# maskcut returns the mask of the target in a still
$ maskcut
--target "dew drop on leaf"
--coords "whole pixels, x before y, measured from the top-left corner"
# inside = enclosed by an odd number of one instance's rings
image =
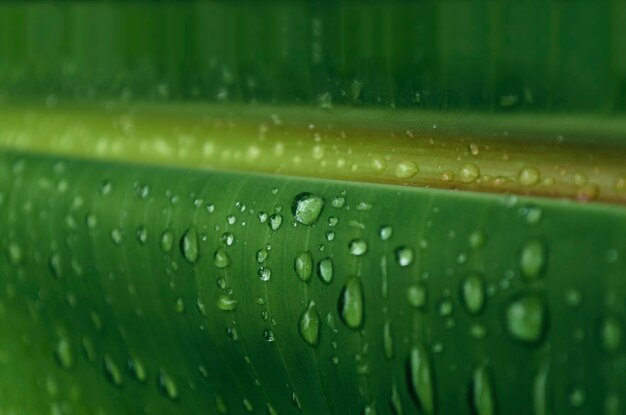
[[[349,277],[341,292],[339,302],[339,310],[341,318],[348,327],[352,329],[357,329],[361,327],[364,317],[364,297],[362,284],[360,278],[356,277]]]
[[[191,264],[195,264],[199,258],[199,243],[196,228],[192,226],[187,229],[183,235],[180,242],[180,248],[184,258]]]
[[[312,193],[305,192],[297,195],[294,199],[292,205],[292,212],[297,222],[306,225],[312,225],[316,223],[320,215],[325,203],[321,197],[313,195]]]

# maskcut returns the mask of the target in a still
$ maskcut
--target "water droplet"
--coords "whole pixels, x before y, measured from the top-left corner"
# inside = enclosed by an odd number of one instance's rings
[[[101,183],[99,190],[100,194],[103,196],[109,195],[111,192],[113,188],[112,184],[110,181],[106,180],[105,181]]]
[[[296,221],[305,225],[312,225],[316,223],[318,218],[320,215],[325,203],[321,197],[305,192],[297,195],[294,199],[292,205],[292,212],[296,219]]]
[[[168,398],[175,401],[178,397],[178,388],[175,382],[171,376],[162,368],[159,371],[158,378],[157,382],[159,391]]]
[[[282,215],[277,214],[273,214],[269,217],[269,221],[268,223],[271,230],[276,231],[281,227],[283,220],[283,219]]]
[[[585,391],[581,387],[577,386],[570,391],[568,399],[571,406],[577,408],[583,406],[586,400],[586,395]]]
[[[622,342],[622,325],[618,317],[614,316],[609,316],[604,318],[601,324],[600,329],[601,340],[603,349],[608,352],[614,352],[618,350]]]
[[[352,329],[357,329],[361,327],[364,317],[364,300],[363,289],[361,281],[358,277],[349,277],[340,295],[339,306],[340,315],[347,326]]]
[[[530,279],[534,279],[540,276],[546,265],[547,259],[547,250],[546,246],[542,241],[536,240],[531,240],[525,244],[522,250],[520,258],[520,267],[523,275]]]
[[[256,254],[256,261],[260,264],[261,264],[266,261],[269,255],[269,251],[267,249],[263,248],[261,249],[259,249]]]
[[[311,346],[316,347],[319,341],[320,327],[320,317],[315,307],[315,303],[311,300],[307,308],[301,316],[299,322],[299,332],[303,339]]]
[[[265,341],[270,343],[275,342],[275,337],[273,331],[269,329],[264,329],[263,333],[263,337]]]
[[[217,301],[217,308],[223,311],[232,311],[236,309],[237,307],[238,301],[225,294],[220,294]]]
[[[62,276],[62,266],[61,257],[59,253],[57,252],[52,255],[49,261],[49,267],[54,277],[58,279]]]
[[[397,386],[395,382],[394,382],[391,387],[390,397],[389,398],[389,402],[393,411],[394,415],[403,415],[403,406],[401,397]]]
[[[394,345],[392,329],[390,321],[385,321],[383,328],[383,345],[385,356],[389,360],[393,359],[394,355]]]
[[[392,236],[393,232],[393,228],[390,226],[382,226],[379,231],[380,239],[383,241],[388,241]]]
[[[522,216],[525,218],[527,224],[533,226],[531,225],[536,225],[541,221],[543,213],[541,208],[534,206],[530,205],[522,208],[521,211]]]
[[[472,376],[471,401],[472,406],[476,415],[495,415],[496,413],[495,398],[491,378],[486,366],[482,365],[475,369]]]
[[[332,216],[328,218],[328,226],[330,227],[334,227],[338,224],[339,220],[337,217],[333,216]]]
[[[480,169],[473,163],[468,163],[462,167],[459,175],[461,182],[466,183],[471,183],[478,179],[480,175]]]
[[[136,231],[136,237],[139,243],[144,244],[145,244],[147,240],[148,234],[147,230],[145,226],[139,226]]]
[[[181,252],[183,256],[190,264],[194,264],[198,261],[199,257],[199,243],[196,228],[192,226],[187,229],[183,235],[181,239],[180,246]]]
[[[472,314],[477,314],[481,312],[483,308],[485,300],[485,292],[484,283],[482,277],[478,275],[470,275],[463,280],[462,287],[462,295],[463,301],[468,311]]]
[[[185,307],[184,300],[180,297],[178,297],[175,303],[175,311],[180,314],[184,313],[185,311]]]
[[[268,267],[260,267],[257,273],[260,280],[264,282],[269,281],[271,277],[271,269]]]
[[[433,378],[433,373],[429,355],[423,344],[419,343],[411,348],[408,365],[410,384],[414,399],[416,399],[418,405],[424,414],[431,415],[435,413],[435,398]]]
[[[468,240],[470,247],[474,249],[478,249],[482,248],[486,244],[487,238],[486,234],[481,230],[476,230],[470,234]]]
[[[407,298],[409,303],[413,308],[420,309],[425,309],[427,302],[427,289],[425,285],[421,283],[417,283],[408,287],[407,292]]]
[[[234,242],[234,235],[230,232],[225,232],[221,235],[220,240],[223,244],[227,246],[231,246]]]
[[[537,373],[533,381],[533,403],[534,415],[549,415],[551,412],[548,405],[548,365],[544,365]]]
[[[313,267],[313,261],[312,254],[308,251],[303,251],[298,253],[294,261],[294,267],[296,274],[301,280],[306,282],[310,280],[312,275]]]
[[[533,186],[537,184],[541,179],[541,175],[538,169],[534,167],[530,166],[524,168],[520,170],[518,178],[520,183],[524,186]]]
[[[68,370],[73,367],[73,355],[71,346],[69,340],[64,337],[58,340],[54,349],[54,355],[57,362],[62,368]]]
[[[113,228],[111,231],[110,235],[111,239],[116,245],[120,245],[122,241],[122,234],[119,228]]]
[[[344,197],[340,196],[338,196],[333,199],[331,203],[334,208],[342,208],[345,204],[346,200]]]
[[[547,312],[543,302],[537,295],[526,295],[512,301],[507,307],[505,315],[506,321],[506,327],[509,333],[513,338],[522,342],[531,343],[537,343],[542,339],[547,321]]]
[[[446,317],[452,314],[453,308],[454,307],[452,301],[448,298],[442,298],[438,303],[437,307],[439,315],[443,317]]]
[[[168,229],[163,232],[160,237],[159,242],[160,249],[165,253],[167,253],[171,251],[173,247],[174,237],[172,231]]]
[[[368,249],[368,245],[367,244],[364,240],[360,239],[355,239],[351,241],[350,241],[348,246],[349,250],[350,253],[355,256],[360,256],[366,253]]]
[[[237,220],[235,216],[233,215],[228,215],[227,218],[227,222],[229,225],[233,225],[235,224]]]
[[[220,247],[215,250],[214,257],[214,264],[217,268],[221,268],[220,269],[229,267],[231,262],[228,253],[224,250],[225,249]]]
[[[127,364],[128,369],[134,378],[138,381],[143,383],[147,380],[147,375],[145,367],[141,361],[135,356],[129,356]]]
[[[244,407],[244,409],[248,412],[253,412],[254,409],[252,404],[247,398],[243,398],[242,403]]]
[[[334,268],[332,260],[329,258],[324,258],[319,262],[317,270],[319,278],[326,284],[331,284],[333,277],[333,268]]]
[[[402,246],[396,249],[395,254],[397,262],[401,267],[405,267],[411,265],[414,259],[414,253],[412,248]]]
[[[88,213],[85,218],[85,223],[88,229],[92,230],[96,228],[98,223],[97,219],[95,215],[91,213]]]
[[[402,179],[406,179],[410,178],[414,176],[419,172],[419,168],[414,162],[408,161],[402,161],[396,166],[395,173],[396,177]]]
[[[119,367],[110,355],[106,354],[103,359],[104,369],[107,379],[112,382],[116,386],[121,386],[123,380],[122,373]]]

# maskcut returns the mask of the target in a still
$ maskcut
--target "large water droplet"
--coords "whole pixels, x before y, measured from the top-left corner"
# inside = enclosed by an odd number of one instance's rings
[[[294,267],[296,274],[302,281],[306,282],[310,280],[312,275],[313,267],[313,261],[312,254],[308,251],[303,251],[298,253],[294,261]]]
[[[472,377],[471,398],[471,404],[476,415],[496,415],[495,397],[491,379],[486,367],[483,365],[474,370]]]
[[[181,252],[183,256],[190,264],[194,264],[198,261],[199,257],[199,243],[196,228],[192,226],[187,229],[183,235],[181,239],[180,246]]]
[[[382,226],[379,232],[380,238],[382,241],[386,241],[390,239],[392,237],[393,233],[393,228],[390,226]]]
[[[539,277],[546,265],[547,259],[547,249],[544,243],[538,240],[531,240],[525,244],[522,250],[520,258],[520,267],[523,275],[528,278],[533,279]]]
[[[299,322],[299,332],[303,339],[310,345],[316,347],[319,341],[320,325],[320,317],[315,306],[315,304],[312,300],[305,311],[301,316]]]
[[[307,225],[314,225],[320,215],[325,203],[321,197],[305,192],[297,195],[294,199],[292,205],[292,212],[298,222]]]
[[[507,306],[505,315],[507,330],[512,337],[520,341],[530,343],[534,343],[538,342],[542,339],[547,321],[547,312],[543,302],[538,296],[530,294],[519,298],[513,301]]]
[[[429,355],[423,344],[419,343],[411,348],[408,365],[411,389],[414,398],[424,414],[431,415],[435,413],[435,395],[433,379],[433,373]]]
[[[331,284],[333,277],[333,270],[334,266],[331,258],[324,258],[319,262],[317,270],[319,278],[326,284]]]
[[[484,283],[482,277],[478,275],[470,275],[463,280],[462,287],[462,295],[463,301],[468,311],[473,314],[478,314],[483,308],[485,300],[485,294]]]
[[[269,255],[269,251],[263,247],[256,252],[256,259],[257,263],[261,264],[265,262],[267,259]]]
[[[350,277],[347,281],[341,293],[339,303],[339,311],[343,321],[349,328],[354,329],[360,328],[363,322],[364,314],[364,297],[362,284],[360,278],[356,277]]]

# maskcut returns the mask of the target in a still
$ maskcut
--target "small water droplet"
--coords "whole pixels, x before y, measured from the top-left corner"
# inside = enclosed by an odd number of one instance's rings
[[[414,257],[414,252],[412,248],[407,247],[403,246],[396,249],[395,254],[397,263],[402,267],[406,267],[412,264]]]
[[[54,355],[57,362],[62,368],[68,370],[72,368],[74,362],[72,350],[70,343],[68,339],[63,337],[58,340],[54,349]]]
[[[470,397],[472,406],[476,415],[496,415],[495,397],[490,374],[484,364],[474,370],[472,377],[471,395]]]
[[[268,267],[260,267],[257,273],[260,280],[264,282],[269,281],[271,277],[271,269]]]
[[[478,275],[470,275],[463,280],[462,287],[462,298],[467,310],[472,314],[477,314],[481,312],[484,306],[485,300],[485,292],[484,283],[482,277]]]
[[[273,331],[270,329],[264,329],[263,333],[263,337],[265,341],[271,343],[275,342],[275,337]]]
[[[547,249],[545,244],[539,240],[531,240],[526,243],[522,250],[520,257],[520,267],[523,275],[530,279],[535,279],[541,275],[547,263]]]
[[[184,258],[191,264],[195,264],[199,258],[199,243],[196,228],[192,226],[187,229],[183,235],[180,242],[180,248]]]
[[[355,256],[359,256],[363,255],[367,252],[368,248],[367,244],[364,240],[360,239],[355,239],[351,241],[350,241],[348,246],[349,250],[350,253]]]
[[[471,183],[475,181],[479,178],[480,174],[480,170],[476,164],[472,163],[468,163],[462,167],[459,175],[461,182],[466,183]]]
[[[383,241],[387,241],[392,237],[393,233],[393,228],[390,226],[383,226],[380,228],[379,235],[381,240]]]
[[[146,243],[148,237],[148,233],[146,227],[142,225],[143,226],[139,226],[136,230],[136,237],[139,243],[144,244]]]
[[[267,259],[269,255],[268,249],[262,248],[256,252],[256,259],[257,263],[261,264],[265,262]]]
[[[111,231],[110,235],[111,239],[116,245],[120,245],[122,242],[122,235],[121,230],[117,228],[113,228]]]
[[[408,365],[411,391],[419,406],[423,413],[427,415],[434,415],[436,408],[432,365],[430,361],[430,357],[426,349],[423,344],[419,343],[411,348]]]
[[[281,227],[283,220],[283,219],[282,215],[278,214],[274,214],[270,215],[268,224],[271,230],[276,231]]]
[[[383,326],[383,345],[385,356],[388,360],[393,359],[394,355],[394,347],[393,334],[391,325],[391,321],[386,321]]]
[[[159,391],[168,398],[172,400],[178,400],[178,388],[173,378],[162,368],[159,371],[157,382]]]
[[[530,294],[518,298],[514,300],[507,306],[505,315],[506,321],[506,327],[509,333],[513,338],[522,342],[531,343],[537,343],[542,339],[547,321],[547,312],[543,301],[536,295]]]
[[[225,232],[221,235],[220,239],[221,243],[222,243],[227,246],[231,246],[234,242],[234,235],[230,232]]]
[[[174,237],[172,231],[168,229],[163,232],[160,237],[159,242],[160,249],[165,253],[167,253],[171,251],[173,247],[174,239]]]
[[[313,301],[311,301],[307,308],[301,316],[299,322],[299,332],[302,338],[311,346],[316,347],[319,341],[320,327],[320,317]]]
[[[524,186],[533,186],[537,184],[541,179],[541,175],[538,169],[532,166],[528,166],[520,170],[518,178],[520,183]]]
[[[108,380],[118,387],[122,385],[123,380],[122,373],[119,367],[110,355],[106,354],[103,359],[104,368],[105,374]]]
[[[339,300],[339,311],[343,321],[350,329],[357,329],[361,327],[364,317],[364,297],[362,284],[360,278],[356,277],[350,277],[343,288]]]
[[[333,272],[334,266],[331,258],[323,258],[318,264],[317,272],[319,277],[324,283],[329,284],[332,282],[333,276]]]
[[[225,249],[220,247],[215,250],[214,257],[214,264],[216,267],[221,269],[229,267],[231,262],[230,260],[230,256],[228,254],[225,250]]]
[[[418,309],[425,309],[427,302],[427,289],[425,285],[421,283],[417,283],[408,287],[407,292],[407,298],[409,303],[411,307]]]
[[[127,363],[128,369],[133,377],[138,381],[142,383],[146,381],[147,377],[146,369],[141,360],[134,356],[129,356]]]
[[[419,168],[414,162],[410,161],[403,161],[398,163],[396,167],[395,172],[396,177],[402,179],[406,179],[410,178],[414,176],[419,172]]]
[[[238,304],[238,301],[225,294],[220,294],[216,303],[218,308],[219,309],[223,311],[232,311],[236,309]]]
[[[603,349],[609,353],[617,351],[621,345],[623,336],[622,331],[622,324],[618,317],[611,315],[603,319],[600,328],[601,341]]]
[[[345,204],[346,200],[343,196],[339,196],[332,199],[331,205],[335,208],[342,208]]]
[[[303,251],[298,253],[294,261],[294,267],[296,274],[300,280],[306,282],[310,280],[312,275],[313,267],[313,260],[311,252],[307,251]]]
[[[475,230],[470,234],[468,240],[470,248],[477,249],[483,248],[486,243],[487,239],[487,237],[484,231],[480,230]]]

